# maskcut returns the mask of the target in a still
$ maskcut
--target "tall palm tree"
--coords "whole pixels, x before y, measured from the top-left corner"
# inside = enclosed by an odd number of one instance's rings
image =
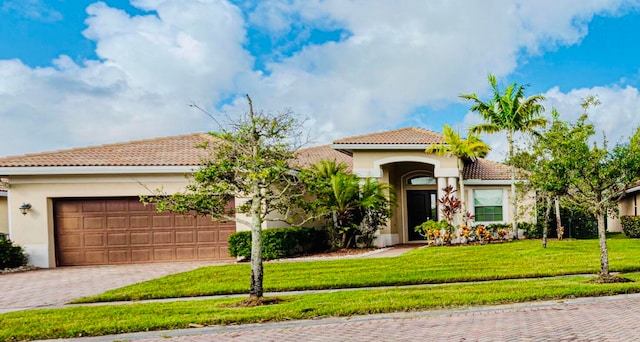
[[[465,193],[463,179],[463,173],[465,162],[474,162],[478,158],[485,157],[492,148],[479,139],[477,134],[469,132],[466,139],[462,139],[458,133],[450,126],[445,124],[443,127],[443,144],[432,144],[424,151],[427,153],[434,153],[441,156],[457,157],[460,186],[460,192],[459,197],[462,204],[462,214],[466,215]]]
[[[493,94],[492,98],[487,102],[480,100],[475,93],[460,95],[461,98],[469,100],[474,103],[470,110],[479,114],[486,122],[470,128],[470,132],[477,134],[486,133],[490,134],[506,131],[509,148],[509,160],[513,159],[514,153],[513,137],[515,132],[530,133],[535,133],[535,128],[546,126],[547,120],[540,115],[544,108],[540,102],[544,100],[544,96],[540,94],[526,97],[524,93],[526,87],[515,83],[508,85],[502,93],[497,85],[495,75],[488,75],[488,80],[491,86]],[[515,184],[515,167],[511,164],[511,195],[514,214],[512,225],[514,237],[518,238],[516,217],[517,203]]]

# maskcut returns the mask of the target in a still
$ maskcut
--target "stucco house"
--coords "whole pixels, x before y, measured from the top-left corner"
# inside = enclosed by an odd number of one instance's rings
[[[189,180],[185,176],[197,168],[206,151],[194,147],[210,139],[209,134],[194,134],[0,158],[0,176],[7,178],[5,196],[0,196],[0,230],[5,229],[11,239],[25,248],[33,265],[43,267],[191,260],[228,259],[227,238],[230,233],[247,228],[232,222],[213,222],[205,217],[181,216],[155,210],[139,203],[138,196],[159,188],[169,193],[182,190]],[[384,246],[421,241],[412,228],[426,220],[438,218],[437,200],[446,184],[459,190],[457,159],[424,153],[425,148],[434,143],[443,143],[442,134],[419,128],[410,127],[335,140],[333,144],[309,148],[298,152],[298,164],[304,166],[326,159],[333,159],[347,164],[350,171],[362,177],[375,177],[393,186],[397,199],[392,218],[376,239],[376,245]],[[508,166],[479,158],[475,163],[468,163],[463,170],[467,207],[479,223],[511,222],[515,213],[509,205],[510,185]],[[24,203],[31,206],[26,210],[18,210]],[[519,220],[533,220],[531,216]]]
[[[640,213],[639,207],[640,201],[640,182],[639,182],[625,190],[625,194],[618,202],[618,217],[607,217],[607,231],[612,232],[623,232],[620,217],[623,216],[638,216]]]

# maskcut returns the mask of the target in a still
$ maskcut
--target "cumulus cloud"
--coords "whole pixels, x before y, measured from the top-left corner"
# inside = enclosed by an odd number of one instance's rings
[[[587,24],[594,15],[622,13],[630,5],[624,0],[588,1],[524,1],[498,0],[477,2],[461,1],[413,1],[267,0],[239,7],[225,0],[133,0],[131,4],[149,13],[134,16],[100,2],[89,5],[84,36],[95,42],[98,59],[76,62],[66,56],[59,56],[49,67],[32,68],[17,60],[0,60],[0,115],[3,119],[5,139],[14,143],[0,147],[1,155],[215,129],[212,120],[186,107],[192,100],[211,111],[232,115],[247,110],[243,95],[249,93],[258,107],[267,110],[291,109],[309,117],[308,126],[319,143],[349,135],[391,128],[405,120],[418,108],[427,108],[457,101],[457,94],[487,90],[486,75],[490,72],[502,77],[512,73],[522,59],[560,46],[578,43],[587,33]],[[259,56],[267,61],[265,70],[255,70],[256,57],[248,48],[248,27],[274,39],[299,39],[289,35],[316,30],[342,30],[347,33],[337,41],[308,42],[298,51],[282,56],[276,47],[271,55]]]

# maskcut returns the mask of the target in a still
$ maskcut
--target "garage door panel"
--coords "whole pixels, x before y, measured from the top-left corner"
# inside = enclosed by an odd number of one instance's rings
[[[135,249],[131,251],[131,261],[135,263],[149,262],[153,261],[152,257],[152,250],[150,249]]]
[[[195,232],[191,231],[176,231],[175,234],[175,243],[178,244],[194,244],[196,241],[195,236]]]
[[[126,216],[110,216],[106,217],[106,225],[108,229],[124,229],[129,228],[129,218]]]
[[[104,201],[84,201],[86,202],[81,202],[81,209],[83,213],[100,212],[104,212],[105,210],[105,205]]]
[[[84,242],[82,245],[85,247],[104,247],[105,243],[104,234],[101,234],[89,233],[87,234],[83,234]]]
[[[154,216],[152,219],[152,227],[155,228],[165,228],[172,227],[173,222],[172,217],[173,216],[165,214],[161,216]]]
[[[57,261],[58,265],[89,265],[197,260],[231,259],[227,251],[227,239],[229,234],[235,231],[235,222],[214,222],[208,217],[183,216],[166,212],[156,212],[154,205],[144,206],[134,197],[129,198],[83,199],[54,199],[54,218]]]
[[[140,229],[148,229],[152,228],[150,226],[151,220],[150,216],[131,216],[130,219],[130,226],[131,228]]]
[[[150,245],[151,243],[151,233],[149,232],[132,232],[130,235],[130,244],[133,246]]]
[[[82,221],[82,228],[85,230],[103,230],[105,226],[103,222],[104,221],[104,217],[84,217]]]
[[[106,247],[119,247],[128,246],[129,244],[127,240],[128,233],[124,232],[119,232],[121,233],[111,233],[107,234],[107,240],[108,246]]]
[[[81,234],[62,234],[58,236],[58,245],[64,248],[82,248],[83,246],[83,242],[82,244],[83,239]]]

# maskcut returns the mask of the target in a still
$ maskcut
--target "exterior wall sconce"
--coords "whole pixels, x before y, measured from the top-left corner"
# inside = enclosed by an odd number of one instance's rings
[[[32,207],[30,203],[23,203],[19,208],[20,212],[24,215],[25,215],[30,211]]]

